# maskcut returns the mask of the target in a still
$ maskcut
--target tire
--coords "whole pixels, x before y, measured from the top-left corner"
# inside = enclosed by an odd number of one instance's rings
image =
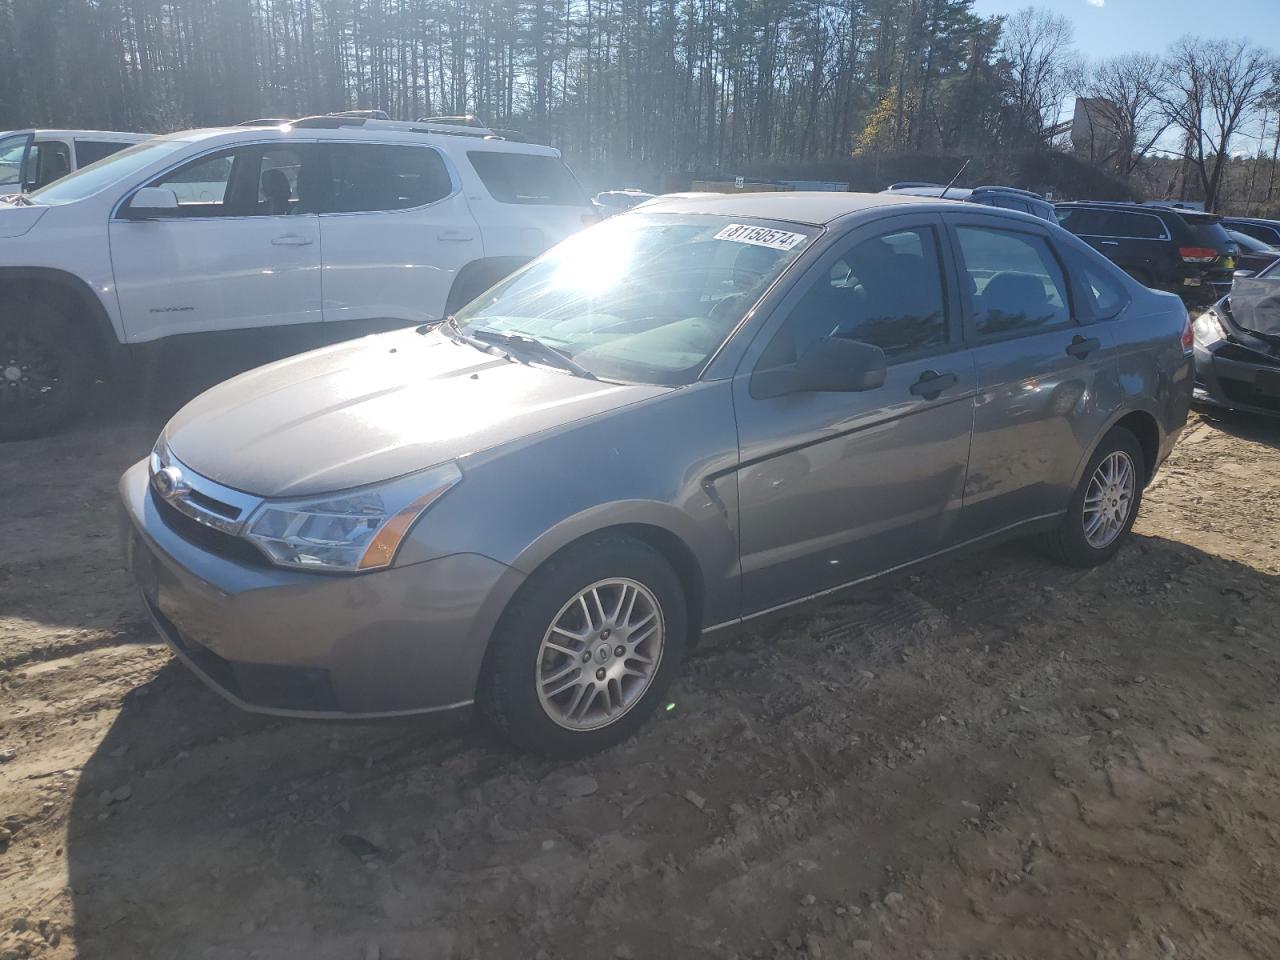
[[[1043,537],[1042,546],[1050,557],[1064,564],[1079,567],[1091,567],[1107,561],[1118,551],[1128,537],[1141,505],[1146,466],[1142,447],[1132,433],[1118,426],[1105,435],[1090,459],[1059,527]],[[1123,497],[1100,496],[1098,511],[1108,515],[1110,503],[1118,503],[1103,523],[1111,528],[1109,538],[1106,531],[1096,528],[1092,540],[1089,530],[1098,514],[1091,505],[1086,520],[1086,497],[1093,501],[1099,492],[1094,486],[1095,479],[1099,480],[1105,493],[1108,488],[1103,479],[1106,471],[1099,472],[1104,462],[1123,465],[1126,461],[1131,474],[1130,491],[1126,505]],[[1118,484],[1113,489],[1119,491],[1123,484]]]
[[[83,408],[94,379],[94,363],[92,349],[85,332],[55,306],[39,299],[23,298],[0,303],[0,440],[31,438],[53,432],[74,420]]]
[[[517,593],[499,621],[485,659],[478,696],[481,713],[508,740],[522,749],[557,758],[579,757],[604,749],[630,737],[654,712],[680,668],[687,642],[687,602],[681,582],[669,563],[649,545],[624,536],[606,536],[573,546],[535,571]],[[647,610],[655,613],[657,642],[643,621]],[[588,627],[584,609],[593,611]],[[617,705],[612,718],[605,708]]]

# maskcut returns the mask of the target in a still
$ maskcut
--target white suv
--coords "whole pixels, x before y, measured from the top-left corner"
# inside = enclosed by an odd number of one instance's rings
[[[65,423],[79,413],[92,382],[119,373],[139,346],[175,336],[317,323],[323,342],[397,325],[438,321],[535,256],[595,219],[590,201],[553,147],[506,141],[474,127],[316,116],[276,127],[239,127],[188,131],[145,141],[0,208],[0,439],[36,435]],[[298,337],[297,350],[312,346],[314,338]]]

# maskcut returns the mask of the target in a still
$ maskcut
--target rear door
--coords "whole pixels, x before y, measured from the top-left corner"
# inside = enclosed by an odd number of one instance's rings
[[[1003,219],[947,214],[960,271],[967,340],[973,347],[977,370],[972,446],[961,527],[964,539],[980,537],[1063,511],[1084,449],[1096,437],[1116,395],[1113,335],[1106,323],[1086,323],[1093,318],[1074,291],[1063,258],[1051,240],[1050,228]]]
[[[109,230],[117,294],[129,340],[145,341],[174,334],[241,329],[320,321],[320,231],[308,186],[317,156],[312,143],[275,141],[220,150],[193,159],[144,184],[174,190],[180,207],[138,218],[126,209],[127,197],[114,214]]]
[[[324,252],[324,321],[390,320],[413,324],[442,318],[452,281],[464,265],[483,256],[480,232],[469,211],[458,178],[442,153],[430,144],[331,142],[319,145],[328,162],[331,187],[319,219]]]
[[[925,556],[954,544],[969,450],[975,380],[973,358],[961,341],[954,274],[947,270],[946,245],[938,216],[914,214],[860,227],[821,258],[789,295],[748,352],[733,388],[740,443],[739,512],[744,614],[756,613]],[[752,393],[753,373],[792,364],[810,343],[823,336],[845,337],[882,346],[890,363],[883,387],[858,393],[808,393],[766,398]]]

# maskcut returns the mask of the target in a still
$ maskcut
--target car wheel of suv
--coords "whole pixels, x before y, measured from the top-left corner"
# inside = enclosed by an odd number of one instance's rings
[[[90,349],[82,332],[77,331],[60,310],[40,300],[20,299],[0,305],[0,440],[34,437],[50,432],[72,420],[83,406],[92,380],[92,365]]]
[[[1052,557],[1069,565],[1086,567],[1105,562],[1118,551],[1135,521],[1141,502],[1145,464],[1142,448],[1132,433],[1122,428],[1115,428],[1104,437],[1088,463],[1061,525],[1045,537],[1045,546]]]
[[[678,577],[663,557],[647,544],[625,537],[604,537],[571,548],[534,572],[505,611],[494,634],[481,681],[480,706],[491,722],[518,746],[555,757],[581,756],[610,746],[630,736],[655,709],[682,662],[687,632],[686,598]]]

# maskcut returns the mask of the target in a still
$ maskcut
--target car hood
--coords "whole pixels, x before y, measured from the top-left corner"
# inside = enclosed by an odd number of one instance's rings
[[[48,207],[36,206],[22,206],[0,201],[0,239],[20,237],[29,231],[48,212]]]
[[[439,333],[408,330],[366,337],[257,368],[206,391],[181,409],[166,426],[164,437],[173,455],[190,469],[219,483],[262,497],[301,496],[337,491],[400,476],[668,392],[669,387],[604,383],[491,355]]]
[[[1239,327],[1267,338],[1280,338],[1280,278],[1267,279],[1237,278],[1233,284],[1229,300],[1230,317]]]

